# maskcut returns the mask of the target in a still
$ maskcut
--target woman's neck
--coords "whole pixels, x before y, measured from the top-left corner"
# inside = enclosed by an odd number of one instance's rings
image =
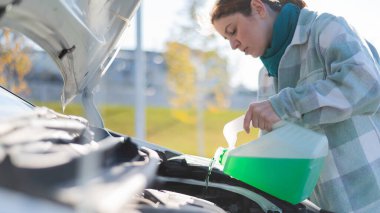
[[[268,20],[267,18],[268,22],[266,23],[270,26],[269,30],[270,28],[269,34],[270,36],[269,41],[273,40],[272,39],[273,32],[273,28],[275,21],[278,16],[279,12],[273,10],[267,5],[266,5],[268,13]],[[268,45],[268,49],[271,45],[271,44],[270,42]]]

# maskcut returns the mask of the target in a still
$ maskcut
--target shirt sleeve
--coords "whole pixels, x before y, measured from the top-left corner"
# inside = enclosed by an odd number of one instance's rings
[[[266,68],[264,67],[263,67],[259,70],[258,79],[258,86],[257,97],[257,101],[261,101],[269,99],[269,97],[274,95],[275,93],[276,95],[274,83],[274,78],[268,75],[268,72]]]
[[[304,124],[315,125],[329,123],[334,123],[345,120],[355,115],[370,115],[377,112],[379,107],[380,101],[379,66],[372,57],[365,42],[363,42],[355,31],[348,25],[344,19],[335,17],[334,20],[326,21],[324,26],[316,26],[316,44],[320,55],[324,65],[325,79],[316,80],[312,83],[307,84],[293,88],[286,88],[282,90],[277,94],[269,98],[276,113],[283,119],[294,119],[301,120]]]

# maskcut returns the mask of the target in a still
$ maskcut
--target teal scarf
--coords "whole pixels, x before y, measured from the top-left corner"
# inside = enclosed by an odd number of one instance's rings
[[[268,70],[269,76],[277,77],[278,69],[280,60],[282,57],[286,49],[291,42],[296,28],[300,12],[300,8],[294,4],[288,3],[283,6],[276,19],[273,26],[272,40],[270,46],[265,50],[264,54],[260,58],[267,70]]]

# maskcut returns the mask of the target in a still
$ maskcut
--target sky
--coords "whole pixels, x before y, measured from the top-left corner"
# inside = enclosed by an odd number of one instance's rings
[[[165,43],[170,37],[173,31],[181,22],[182,14],[188,0],[142,0],[142,25],[143,39],[142,44],[144,50],[155,51],[164,51]],[[375,0],[306,0],[309,9],[321,12],[328,12],[336,15],[345,17],[351,25],[355,27],[358,32],[377,47],[380,53],[380,12],[378,8],[380,8],[380,1]],[[230,64],[231,79],[230,84],[234,87],[240,85],[253,90],[257,89],[257,79],[258,71],[262,65],[261,61],[245,55],[237,50],[231,50],[228,42],[220,38],[220,45],[225,49],[224,53],[229,60]],[[136,21],[132,20],[131,25],[126,33],[126,37],[122,44],[122,48],[131,49],[135,48],[136,32]],[[204,0],[208,1],[203,12],[207,13],[214,0]]]

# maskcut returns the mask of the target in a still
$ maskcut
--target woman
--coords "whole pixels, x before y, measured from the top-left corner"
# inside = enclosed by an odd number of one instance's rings
[[[327,13],[321,14],[306,9],[306,3],[301,0],[286,1],[270,0],[218,0],[211,13],[211,21],[218,33],[230,42],[232,49],[238,49],[248,55],[260,58],[273,82],[276,94],[263,101],[250,104],[245,116],[244,127],[248,133],[250,122],[255,127],[268,131],[272,130],[272,125],[282,119],[291,121],[326,134],[329,142],[329,154],[313,195],[311,199],[324,209],[336,212],[375,212],[380,210],[380,115],[378,111],[380,103],[379,65],[374,58],[375,52],[371,52],[369,47],[349,25],[344,19]]]

